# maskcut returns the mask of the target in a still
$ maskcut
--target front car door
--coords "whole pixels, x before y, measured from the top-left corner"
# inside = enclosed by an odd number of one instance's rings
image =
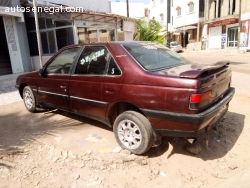
[[[72,75],[69,82],[69,93],[70,97],[71,105],[75,113],[97,119],[106,123],[105,114],[107,107],[111,101],[114,101],[118,96],[121,87],[122,81],[122,76],[121,71],[117,65],[107,47],[103,45],[98,46],[96,45],[87,45],[80,56],[75,68],[75,72]]]
[[[69,109],[69,97],[68,84],[72,68],[71,68],[74,62],[78,55],[80,48],[78,47],[74,47],[72,48],[68,48],[63,50],[50,61],[45,67],[43,74],[39,80],[38,78],[38,94],[37,99],[40,104],[44,104],[44,106],[46,106],[58,108],[66,110]]]

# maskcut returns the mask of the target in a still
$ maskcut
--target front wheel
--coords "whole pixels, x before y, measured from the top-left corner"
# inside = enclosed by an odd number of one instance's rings
[[[36,101],[33,93],[30,87],[28,86],[26,86],[23,90],[23,99],[25,106],[28,111],[33,113],[34,112],[36,111]]]
[[[135,154],[142,154],[149,150],[152,147],[154,139],[153,138],[153,130],[147,118],[141,114],[137,112],[131,111],[126,111],[119,115],[116,119],[114,123],[114,127],[113,128],[116,139],[120,146],[124,149],[126,149],[130,151]]]

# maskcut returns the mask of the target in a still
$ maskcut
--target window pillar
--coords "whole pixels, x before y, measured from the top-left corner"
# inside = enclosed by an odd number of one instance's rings
[[[100,41],[100,29],[97,29],[97,37],[99,43]]]
[[[229,4],[230,2],[229,7],[229,15],[232,15],[233,13],[233,0],[228,0],[230,1]]]
[[[197,27],[197,42],[199,42],[200,30],[200,22],[198,22]]]
[[[219,7],[220,9],[219,4],[219,0],[216,0],[216,18],[220,17],[219,16]]]
[[[79,44],[79,40],[77,27],[75,22],[74,20],[73,30],[74,40],[74,44]]]

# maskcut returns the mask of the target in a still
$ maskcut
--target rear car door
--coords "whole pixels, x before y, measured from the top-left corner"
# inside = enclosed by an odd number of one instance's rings
[[[63,50],[50,61],[45,67],[43,74],[38,81],[38,94],[37,98],[39,102],[47,106],[63,109],[67,110],[68,108],[69,110],[69,95],[68,84],[73,63],[77,57],[80,48],[78,47],[74,47],[72,48],[68,48]]]
[[[118,97],[122,81],[122,77],[121,72],[119,68],[116,64],[110,52],[106,46],[88,45],[86,45],[76,65],[75,71],[72,75],[69,82],[69,93],[70,97],[71,105],[75,112],[79,114],[103,121],[107,107],[111,101],[115,100]]]

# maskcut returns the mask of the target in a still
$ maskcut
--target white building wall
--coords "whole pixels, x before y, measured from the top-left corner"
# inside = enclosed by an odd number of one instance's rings
[[[171,19],[172,31],[176,30],[174,29],[176,28],[193,24],[197,24],[199,19],[199,0],[172,0],[173,4],[171,8],[171,14],[173,17],[173,19]],[[189,10],[189,6],[187,5],[191,2],[195,3],[194,4],[194,12],[190,13]],[[179,16],[177,16],[177,8],[180,7],[181,9],[181,15]]]
[[[145,15],[144,10],[145,12],[145,4],[143,3],[129,3],[129,17],[134,18],[143,18]],[[123,16],[127,16],[127,6],[125,2],[111,2],[111,13]]]
[[[150,13],[149,18],[151,19],[155,18],[154,19],[162,24],[162,26],[167,26],[167,0],[151,0],[150,3],[149,7],[150,11]],[[161,18],[161,14],[163,14],[163,18],[164,18],[162,22]]]
[[[109,0],[45,0],[48,2],[59,4],[68,5],[66,6],[75,7],[84,7],[82,8],[90,10],[94,11],[110,13]],[[40,2],[38,1],[37,1],[38,3]]]

